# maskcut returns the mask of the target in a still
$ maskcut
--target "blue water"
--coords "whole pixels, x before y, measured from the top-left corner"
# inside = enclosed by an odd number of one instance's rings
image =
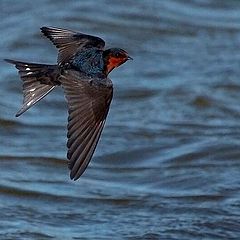
[[[178,0],[160,1],[156,0],[140,1],[129,0],[125,1],[49,1],[16,1],[0,0],[1,31],[0,46],[1,58],[11,58],[19,60],[47,63],[56,63],[56,50],[48,40],[41,36],[39,28],[43,26],[63,27],[99,36],[105,40],[108,47],[119,47],[127,50],[134,60],[113,71],[110,76],[114,83],[114,97],[104,131],[95,154],[89,167],[79,181],[74,182],[69,179],[66,158],[66,140],[67,108],[62,89],[55,91],[19,118],[13,117],[21,106],[22,96],[21,83],[14,68],[3,61],[0,62],[0,204],[0,239],[8,240],[13,239],[130,239],[240,239],[240,47],[240,2],[236,0],[223,1],[215,0]]]

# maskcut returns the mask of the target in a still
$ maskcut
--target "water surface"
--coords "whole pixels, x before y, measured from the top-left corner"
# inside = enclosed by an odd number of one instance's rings
[[[72,29],[99,36],[106,40],[108,47],[120,47],[127,50],[134,59],[111,73],[115,88],[114,97],[105,128],[92,162],[80,180],[75,182],[70,180],[66,162],[66,137],[67,109],[62,90],[57,90],[19,118],[13,117],[20,107],[22,99],[21,84],[15,69],[2,61],[0,65],[1,74],[0,85],[0,239],[157,239],[240,239],[240,104],[240,2],[235,0],[223,1],[214,0],[124,1],[39,1],[12,1],[2,0],[0,4],[1,30],[0,50],[2,58],[12,58],[20,60],[47,63],[56,63],[56,50],[49,41],[42,37],[39,30],[40,26],[54,26]]]

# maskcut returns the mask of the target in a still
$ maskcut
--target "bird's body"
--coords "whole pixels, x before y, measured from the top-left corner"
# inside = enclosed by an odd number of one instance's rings
[[[68,152],[67,156],[69,161],[70,177],[75,180],[80,177],[88,165],[91,159],[98,142],[106,120],[113,94],[113,86],[111,81],[107,76],[114,68],[119,66],[130,59],[126,51],[116,48],[104,50],[105,42],[100,38],[64,29],[43,27],[41,29],[44,35],[50,39],[59,50],[57,65],[49,65],[23,62],[6,59],[6,61],[15,65],[23,82],[23,93],[24,97],[22,109],[15,116],[19,116],[44,97],[56,87],[62,85],[68,105],[69,118],[68,116],[68,143],[67,141]]]
[[[104,78],[107,76],[104,76],[104,66],[103,51],[95,48],[93,49],[87,49],[81,52],[78,52],[75,56],[73,60],[71,62],[72,67],[78,71],[82,72],[91,77],[97,77]]]

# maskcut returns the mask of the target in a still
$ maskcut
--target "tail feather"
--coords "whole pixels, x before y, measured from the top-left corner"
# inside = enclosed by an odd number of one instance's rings
[[[50,65],[31,63],[23,62],[7,59],[4,60],[9,63],[14,64],[17,69],[19,70],[19,74],[23,82],[23,104],[20,110],[17,112],[16,117],[19,116],[30,108],[43,98],[49,93],[58,85],[61,83],[57,81],[59,74],[57,65]]]

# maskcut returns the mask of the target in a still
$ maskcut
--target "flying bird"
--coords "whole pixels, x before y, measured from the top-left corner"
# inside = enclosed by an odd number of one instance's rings
[[[112,81],[108,78],[108,74],[115,68],[126,62],[127,60],[132,59],[124,49],[116,48],[104,49],[105,44],[104,40],[98,37],[85,34],[65,29],[52,27],[42,27],[40,31],[55,45],[58,50],[58,55],[57,64],[51,65],[25,62],[8,59],[4,59],[9,63],[14,64],[19,71],[20,77],[23,83],[23,105],[16,115],[18,117],[43,98],[55,88],[62,85],[68,106],[68,114],[67,137],[68,139],[67,144],[68,150],[67,155],[70,172],[70,178],[76,180],[81,176],[87,167],[92,157],[95,150],[103,129],[109,109],[113,94],[113,86]]]

